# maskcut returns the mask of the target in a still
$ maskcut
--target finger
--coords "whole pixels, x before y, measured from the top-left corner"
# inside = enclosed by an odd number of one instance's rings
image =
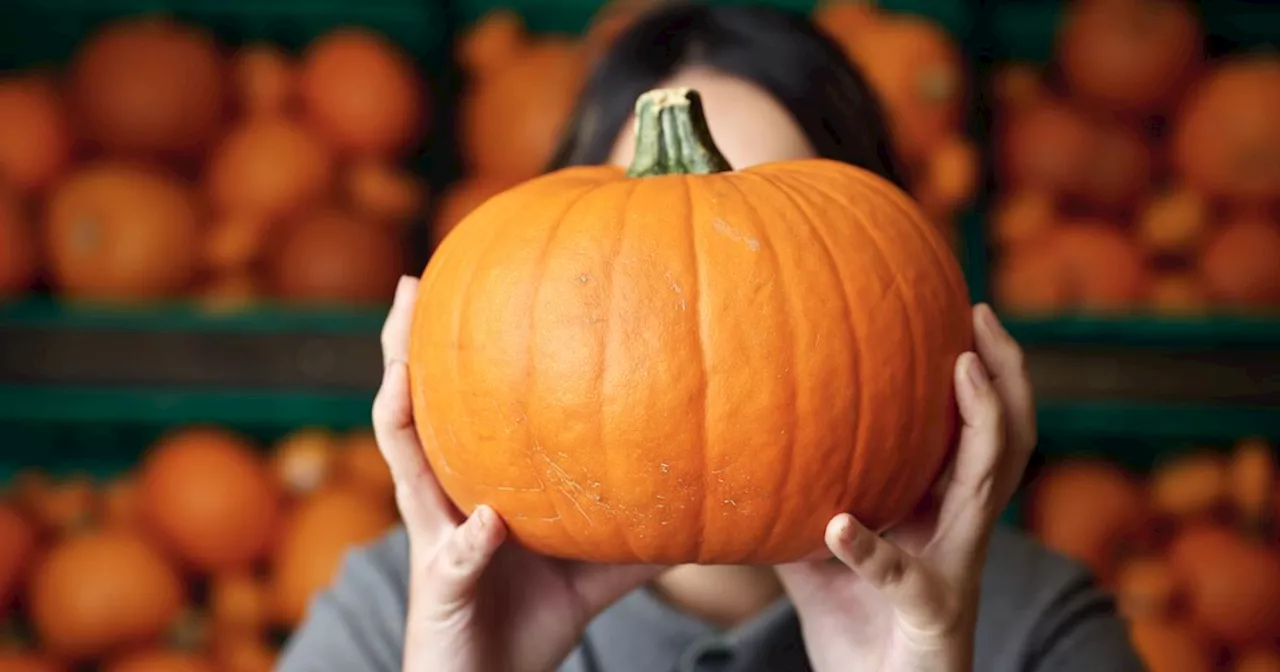
[[[447,611],[469,603],[472,599],[479,579],[506,537],[507,531],[505,524],[490,507],[481,505],[459,526],[453,530],[428,565],[423,589],[429,597],[433,606]]]
[[[944,612],[937,583],[917,558],[863,526],[848,514],[841,514],[831,519],[826,531],[826,542],[837,559],[874,587],[901,613],[917,624],[929,623],[936,618],[940,618]]]
[[[373,427],[377,443],[393,477],[397,504],[411,540],[421,542],[455,525],[457,521],[457,513],[437,482],[426,459],[416,432],[410,399],[407,364],[396,359],[386,367],[382,384],[374,400],[372,411]]]
[[[999,482],[998,498],[1007,503],[1019,485],[1036,442],[1037,432],[1034,393],[1027,370],[1023,350],[1002,325],[990,306],[983,304],[976,307],[974,312],[977,353],[990,373],[1005,410],[1006,456]]]
[[[407,361],[413,310],[417,294],[418,280],[410,276],[402,276],[398,282],[391,308],[384,323],[380,337],[382,348],[384,367],[393,360]]]
[[[570,581],[582,604],[591,617],[626,594],[658,575],[665,568],[658,565],[605,565],[590,563],[574,563],[569,566]]]
[[[1003,409],[999,395],[979,358],[974,353],[965,353],[957,360],[954,382],[962,423],[951,479],[940,505],[938,531],[933,543],[942,547],[944,562],[954,569],[960,569],[984,540],[1002,505],[995,495],[1005,452]]]

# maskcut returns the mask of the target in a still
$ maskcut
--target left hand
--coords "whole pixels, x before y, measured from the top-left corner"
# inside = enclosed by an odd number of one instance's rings
[[[1022,352],[988,306],[980,305],[973,310],[976,353],[966,353],[957,360],[954,379],[963,426],[954,462],[936,515],[927,521],[913,521],[878,536],[845,513],[833,518],[826,529],[826,542],[836,559],[779,566],[776,570],[796,608],[810,660],[816,670],[843,670],[856,662],[859,669],[887,672],[958,672],[971,670],[979,588],[989,538],[1002,510],[1016,490],[1035,442],[1036,430],[1031,386],[1024,368]]]

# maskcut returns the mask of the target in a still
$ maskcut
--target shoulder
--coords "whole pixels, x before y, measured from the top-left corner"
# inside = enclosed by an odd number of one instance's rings
[[[401,669],[404,630],[407,611],[409,557],[408,540],[403,528],[398,528],[376,542],[350,551],[346,554],[332,585],[313,599],[303,622],[291,637],[283,652],[277,669],[286,672],[341,669],[394,672]]]
[[[1051,550],[1016,530],[1001,526],[996,530],[990,543],[982,581],[976,648],[976,670],[1022,670],[1074,672],[1139,672],[1143,669],[1129,643],[1126,627],[1116,613],[1112,598],[1095,583],[1092,576],[1082,565]]]

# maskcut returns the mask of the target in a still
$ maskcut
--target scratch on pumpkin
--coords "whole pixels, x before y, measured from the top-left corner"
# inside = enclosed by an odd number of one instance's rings
[[[594,525],[593,521],[579,501],[579,497],[589,496],[580,485],[574,482],[570,476],[564,469],[548,456],[540,443],[535,439],[532,444],[538,456],[542,458],[551,469],[551,474],[554,478],[556,487],[568,500],[589,525]]]
[[[671,273],[667,272],[665,276],[672,290],[679,298],[679,304],[682,312],[687,310],[687,303],[683,295],[682,289],[673,277]]]
[[[761,246],[760,241],[735,229],[727,222],[721,218],[716,218],[712,223],[714,229],[719,233],[735,241],[744,243],[747,248],[752,252],[758,252]]]

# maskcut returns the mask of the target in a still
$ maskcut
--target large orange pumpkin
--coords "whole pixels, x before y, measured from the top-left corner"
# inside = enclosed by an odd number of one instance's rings
[[[311,44],[302,62],[301,90],[306,112],[316,127],[340,150],[347,153],[384,157],[404,153],[421,134],[425,123],[425,93],[410,57],[382,36],[363,29],[343,28],[332,32]]]
[[[1263,200],[1280,198],[1280,100],[1280,59],[1273,55],[1238,56],[1225,61],[1199,82],[1189,95],[1177,118],[1173,140],[1173,162],[1189,185],[1209,194],[1237,199]]]
[[[322,490],[301,501],[291,514],[273,559],[273,572],[270,588],[274,621],[285,626],[293,626],[300,622],[312,597],[318,592],[327,588],[334,579],[346,554],[357,546],[371,541],[386,532],[395,521],[391,505],[369,497],[362,492],[338,487],[331,487]]]
[[[1170,548],[1170,557],[1185,583],[1192,615],[1197,627],[1226,643],[1235,646],[1264,643],[1280,631],[1280,557],[1274,550],[1221,527],[1202,525],[1188,528],[1179,535]]]
[[[0,188],[0,299],[19,295],[29,288],[35,279],[39,268],[36,234],[27,217],[25,205],[17,195],[8,189]]]
[[[732,171],[715,148],[696,92],[680,89],[650,92],[639,100],[636,157],[628,172],[605,166],[571,168],[532,180],[484,203],[445,240],[424,273],[414,319],[410,359],[414,412],[425,451],[443,487],[464,512],[486,503],[503,516],[516,540],[541,553],[605,562],[773,563],[794,560],[821,548],[825,525],[837,512],[850,511],[871,528],[885,528],[909,514],[933,484],[949,451],[956,424],[952,378],[956,358],[972,343],[965,281],[940,234],[906,194],[863,169],[824,160],[784,162]]]
[[[586,74],[586,60],[579,45],[565,40],[545,38],[527,46],[516,59],[473,85],[461,102],[461,146],[463,157],[472,172],[524,180],[540,173],[551,158],[562,129],[569,117]]]
[[[1199,264],[1203,278],[1215,299],[1225,306],[1248,309],[1280,308],[1280,223],[1257,217],[1246,217],[1226,221],[1209,240],[1202,251]]]
[[[176,570],[162,554],[137,532],[118,528],[92,531],[66,538],[50,549],[34,569],[28,588],[29,617],[43,647],[57,656],[77,660],[93,658],[118,648],[155,640],[180,616],[184,603],[183,586]]]
[[[43,188],[62,173],[71,157],[72,147],[72,131],[65,110],[53,84],[45,78],[26,76],[0,79],[0,180],[22,191],[33,191]]]
[[[48,206],[45,232],[52,281],[65,296],[94,300],[154,299],[171,297],[188,286],[197,269],[201,214],[193,193],[180,179],[150,168],[120,163],[102,163],[81,168],[58,187]]]
[[[282,237],[270,261],[270,271],[273,288],[278,297],[295,302],[365,304],[390,301],[405,264],[402,251],[394,233],[386,226],[337,211],[325,210],[296,221]]]
[[[142,513],[154,532],[183,560],[199,570],[210,572],[247,567],[266,552],[275,531],[280,512],[280,493],[268,468],[246,440],[225,430],[209,428],[193,428],[179,431],[161,439],[150,451],[140,468]]]
[[[230,132],[212,154],[207,170],[208,191],[215,208],[224,214],[256,216],[269,219],[289,215],[301,207],[311,205],[332,183],[335,171],[334,160],[329,149],[302,125],[282,116],[258,116],[244,121]]]
[[[1199,64],[1203,51],[1203,38],[1197,18],[1186,0],[1080,0],[1066,5],[1066,15],[1060,26],[1056,44],[1058,63],[1073,94],[1098,109],[1132,117],[1141,117],[1163,111],[1174,101]]]
[[[17,592],[26,570],[36,551],[37,531],[34,525],[13,506],[0,501],[0,548],[4,548],[4,553],[0,553],[0,620],[6,615],[11,600]]]
[[[82,45],[72,64],[70,78],[72,97],[82,126],[90,140],[111,151],[135,155],[191,156],[206,147],[220,129],[226,106],[226,71],[214,38],[201,29],[161,17],[122,18],[104,27]]]

